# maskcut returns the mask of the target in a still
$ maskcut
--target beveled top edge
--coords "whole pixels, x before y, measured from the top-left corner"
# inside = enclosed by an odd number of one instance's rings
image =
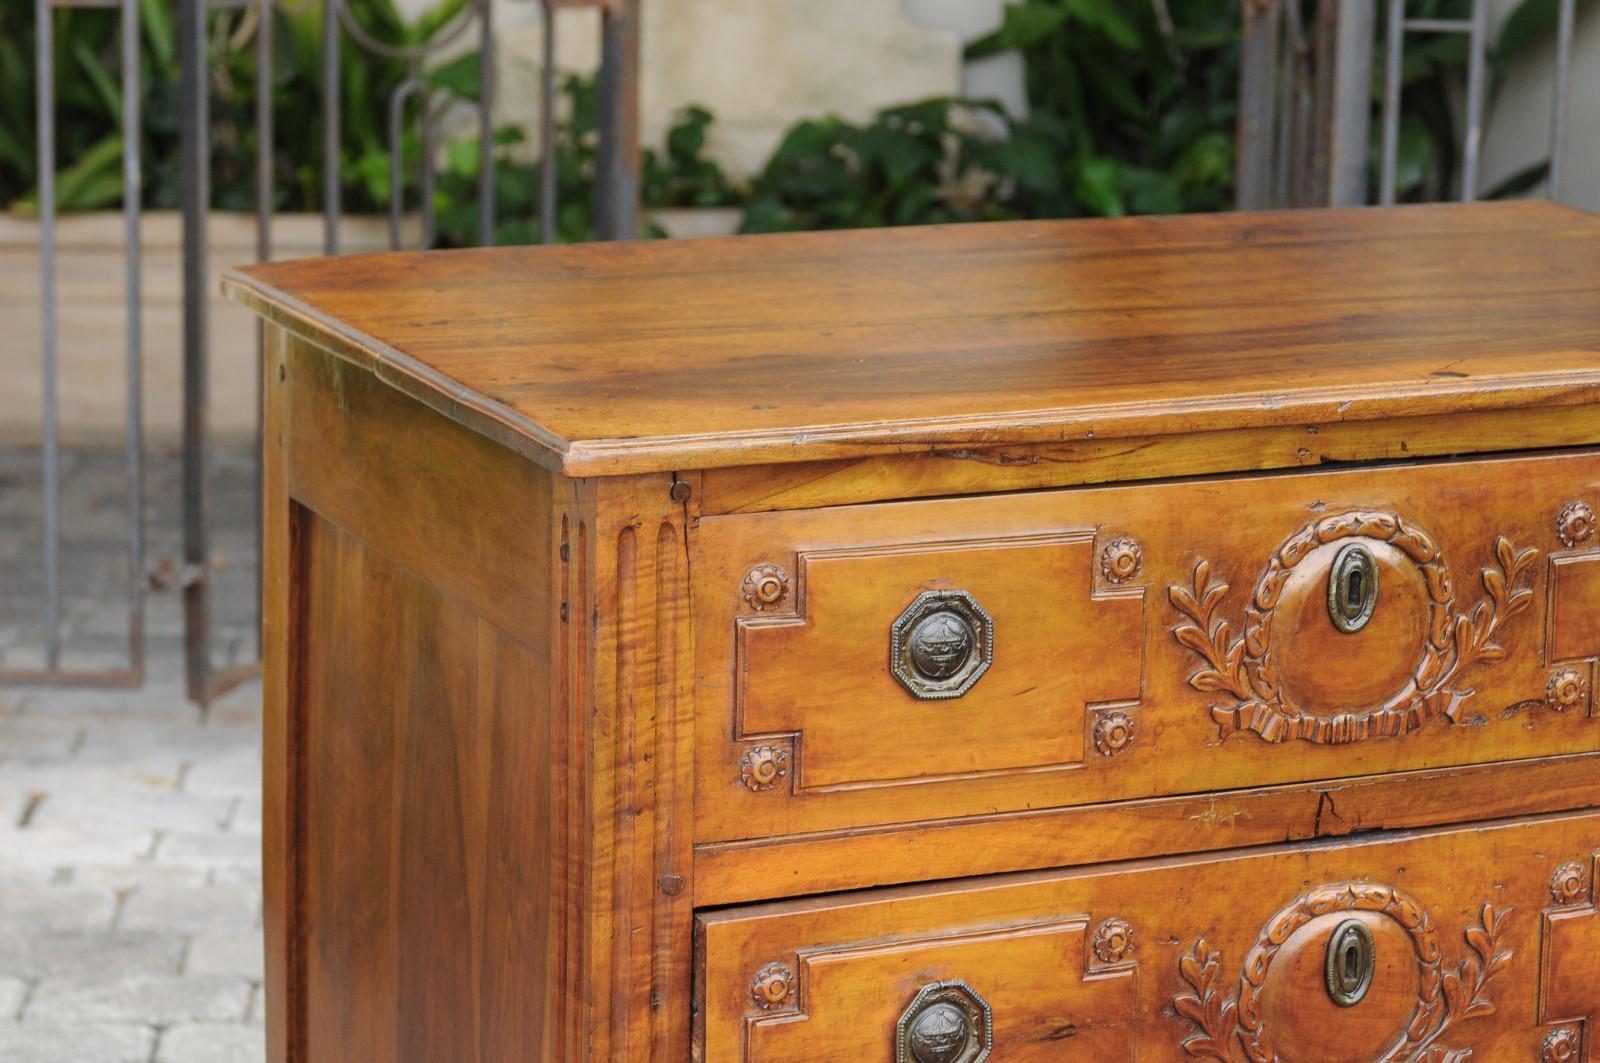
[[[1165,436],[1221,430],[1395,420],[1436,415],[1600,404],[1600,361],[1588,347],[1542,351],[1557,358],[1594,362],[1593,368],[1511,372],[1458,379],[1394,380],[1345,386],[1290,387],[1131,402],[1096,403],[879,420],[829,422],[806,426],[568,439],[507,404],[473,388],[255,274],[259,266],[228,271],[221,284],[226,294],[294,334],[356,364],[438,412],[513,449],[545,467],[572,477],[624,475],[890,455],[910,455],[1093,439]],[[1495,211],[1545,222],[1568,219],[1594,226],[1596,217],[1545,203],[1401,208],[1410,211]],[[869,242],[872,234],[853,232],[727,238],[740,240]],[[1304,212],[1268,212],[1247,216],[1255,225]],[[1094,222],[1009,223],[1033,226],[1090,225]],[[1373,212],[1376,207],[1320,214]],[[1181,227],[1182,217],[1158,221]],[[350,262],[373,256],[347,256]]]

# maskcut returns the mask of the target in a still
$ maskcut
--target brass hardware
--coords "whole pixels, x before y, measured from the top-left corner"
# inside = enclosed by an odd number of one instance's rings
[[[897,680],[916,698],[930,700],[958,698],[967,692],[987,670],[992,660],[993,635],[991,618],[970,594],[962,590],[923,591],[902,613],[891,628],[891,670]]]
[[[1369,622],[1376,608],[1379,586],[1379,572],[1376,558],[1370,548],[1360,543],[1351,543],[1339,551],[1334,560],[1329,578],[1328,603],[1330,616],[1335,627],[1343,633],[1357,633]]]
[[[985,999],[963,981],[947,980],[923,986],[896,1024],[897,1063],[984,1063],[992,1049],[992,1012]]]
[[[1351,919],[1339,924],[1330,937],[1326,957],[1325,969],[1327,989],[1332,1002],[1341,1007],[1353,1007],[1364,998],[1371,986],[1374,977],[1376,960],[1374,938],[1366,923],[1358,919]]]

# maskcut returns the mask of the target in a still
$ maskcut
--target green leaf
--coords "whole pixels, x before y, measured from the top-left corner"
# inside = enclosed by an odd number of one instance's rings
[[[1030,191],[1048,195],[1059,194],[1062,190],[1062,160],[1054,145],[1038,136],[1019,133],[990,147],[981,155],[981,163],[987,168],[1016,181],[1018,185]]]
[[[1124,167],[1121,176],[1121,189],[1129,211],[1135,214],[1169,214],[1181,212],[1184,208],[1182,189],[1177,178],[1169,173],[1154,169],[1139,167]]]
[[[145,41],[153,54],[158,66],[157,75],[164,79],[175,76],[177,42],[170,6],[162,0],[139,0],[141,24]]]
[[[1483,198],[1493,200],[1512,198],[1531,191],[1546,180],[1549,176],[1551,163],[1549,159],[1544,159],[1510,175],[1485,192]]]
[[[452,93],[464,100],[475,102],[479,99],[481,68],[481,57],[479,52],[468,52],[426,72],[422,79],[425,84],[432,88]]]
[[[1004,11],[1001,28],[988,36],[978,39],[967,46],[966,55],[967,59],[977,59],[1011,50],[1028,48],[1052,36],[1065,24],[1069,13],[1065,8],[1047,0],[1024,0],[1009,4]]]
[[[1528,47],[1552,37],[1557,29],[1559,12],[1559,0],[1523,0],[1511,12],[1502,24],[1499,36],[1491,49],[1491,55],[1498,66],[1506,66]],[[1590,0],[1578,0],[1577,7],[1580,12],[1589,5]]]
[[[1121,167],[1115,160],[1101,156],[1086,156],[1078,162],[1074,191],[1079,201],[1094,213],[1108,217],[1121,217],[1126,211],[1121,192]]]
[[[1103,31],[1112,42],[1124,49],[1134,50],[1140,48],[1141,38],[1138,28],[1119,10],[1116,0],[1064,0],[1067,7],[1076,18]]]
[[[97,56],[90,48],[87,41],[80,38],[72,42],[72,53],[75,61],[104,107],[106,115],[114,121],[120,120],[121,108],[121,89]]]

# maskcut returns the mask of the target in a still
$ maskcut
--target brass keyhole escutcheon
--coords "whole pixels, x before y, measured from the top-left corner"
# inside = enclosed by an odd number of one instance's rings
[[[1364,628],[1371,619],[1376,607],[1379,588],[1379,572],[1376,557],[1370,548],[1361,543],[1352,543],[1341,549],[1335,557],[1329,577],[1328,602],[1330,616],[1336,628],[1343,633],[1355,633]]]
[[[1375,942],[1371,931],[1362,920],[1352,919],[1339,924],[1329,939],[1326,961],[1326,982],[1330,998],[1339,1007],[1353,1007],[1364,998],[1372,984],[1376,963]]]

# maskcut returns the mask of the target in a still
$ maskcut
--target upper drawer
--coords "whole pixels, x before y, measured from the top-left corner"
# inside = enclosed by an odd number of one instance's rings
[[[1600,1058],[1592,1042],[1600,1012],[1600,922],[1594,873],[1600,856],[1600,819],[1593,812],[1331,844],[1296,846],[860,892],[705,913],[698,918],[696,1053],[700,1063],[1168,1063],[1192,1059],[1245,1063],[1574,1063]]]
[[[1600,506],[1600,458],[1588,453],[1064,491],[705,518],[693,538],[697,619],[696,840],[719,841],[1588,751],[1600,740],[1589,697],[1600,646],[1600,552],[1593,507]]]

